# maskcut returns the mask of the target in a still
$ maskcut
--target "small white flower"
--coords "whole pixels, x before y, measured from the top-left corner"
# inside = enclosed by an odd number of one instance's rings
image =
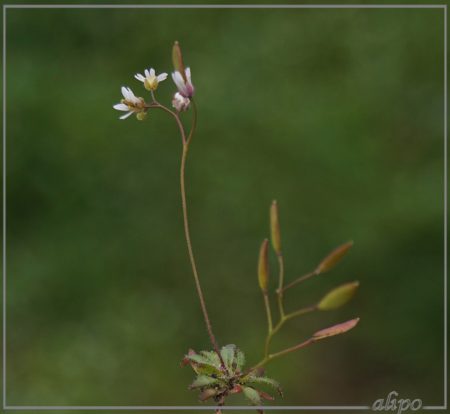
[[[125,119],[131,115],[131,114],[136,113],[138,119],[142,120],[143,116],[142,114],[146,112],[145,102],[143,98],[135,96],[131,89],[126,87],[122,87],[121,91],[124,98],[121,101],[121,102],[113,106],[114,109],[121,111],[126,111],[127,113],[119,118],[121,119]]]
[[[172,105],[178,112],[185,111],[189,108],[190,103],[190,99],[186,97],[185,97],[178,92],[176,93],[175,93],[172,101]]]
[[[149,70],[147,69],[146,68],[144,72],[145,76],[141,74],[136,74],[135,77],[138,80],[144,83],[144,86],[147,90],[152,91],[156,90],[159,82],[163,81],[168,77],[167,73],[162,73],[158,75],[156,75],[155,69],[151,68]]]
[[[194,87],[191,80],[191,75],[190,68],[186,68],[184,76],[178,71],[172,72],[172,78],[177,87],[180,94],[186,98],[191,98],[194,94]]]

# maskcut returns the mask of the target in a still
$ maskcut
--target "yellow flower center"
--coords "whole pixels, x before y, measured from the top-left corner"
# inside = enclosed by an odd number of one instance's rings
[[[122,99],[121,102],[122,103],[128,106],[129,109],[134,111],[135,112],[140,112],[144,111],[145,107],[145,102],[143,98],[138,98],[139,100],[139,102],[133,102],[126,99]]]
[[[144,82],[144,86],[147,90],[152,91],[156,90],[158,86],[158,81],[156,76],[149,76],[148,78],[147,76]]]

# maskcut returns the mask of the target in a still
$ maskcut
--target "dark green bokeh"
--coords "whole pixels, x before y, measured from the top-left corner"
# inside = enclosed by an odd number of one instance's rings
[[[199,126],[188,161],[187,181],[193,243],[216,335],[222,344],[237,343],[253,363],[260,359],[266,324],[255,272],[259,242],[268,235],[268,208],[273,197],[279,202],[288,281],[312,269],[329,250],[350,238],[356,242],[351,254],[335,271],[297,287],[286,295],[289,309],[312,303],[337,284],[358,279],[362,284],[356,299],[340,311],[311,315],[289,324],[274,343],[275,349],[293,345],[319,329],[360,315],[362,323],[347,335],[334,338],[269,365],[268,374],[283,384],[286,398],[276,404],[299,405],[366,405],[396,389],[403,398],[422,398],[426,406],[443,404],[443,10],[310,10],[7,10],[7,89],[8,395],[9,405],[197,405],[196,395],[187,390],[193,372],[178,365],[187,348],[206,349],[209,345],[194,288],[183,237],[178,178],[180,142],[174,122],[161,112],[150,113],[147,121],[121,120],[111,106],[120,100],[120,85],[130,86],[139,96],[147,93],[132,75],[152,65],[159,71],[171,71],[170,48],[175,39],[181,42],[187,64],[191,66],[199,111]],[[158,90],[159,100],[169,103],[175,87],[169,79]]]

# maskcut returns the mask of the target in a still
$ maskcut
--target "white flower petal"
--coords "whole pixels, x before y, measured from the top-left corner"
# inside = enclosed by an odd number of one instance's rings
[[[129,100],[130,98],[130,93],[129,88],[125,87],[122,90],[123,95],[126,100]]]
[[[134,113],[132,112],[134,111],[131,111],[126,114],[120,117],[121,120],[123,120],[127,118]]]
[[[145,69],[144,73],[146,77],[149,77],[150,75],[149,71],[147,70],[149,69]]]
[[[168,74],[166,73],[162,73],[158,75],[157,78],[158,82],[165,81],[163,80],[167,79]]]
[[[191,72],[189,67],[185,69],[185,74],[188,81],[191,82]]]
[[[155,72],[154,68],[150,68],[150,75],[151,77],[155,76]]]
[[[139,100],[134,94],[130,88],[127,88],[127,97],[126,99],[130,101],[135,103],[139,101]]]
[[[145,77],[141,74],[136,74],[135,77],[136,79],[142,82],[144,82],[145,81]]]
[[[126,87],[122,86],[121,88],[121,92],[124,98],[126,99],[127,97],[127,91]]]
[[[184,80],[180,72],[176,71],[177,72],[172,73],[172,76],[173,80],[177,87],[179,91],[183,94],[186,92],[186,88],[185,85]]]
[[[120,111],[128,111],[129,109],[130,108],[126,105],[122,103],[120,103],[115,105],[114,104],[113,108]]]

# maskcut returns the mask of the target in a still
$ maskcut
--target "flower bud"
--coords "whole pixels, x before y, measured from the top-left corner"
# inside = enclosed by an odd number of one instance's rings
[[[172,59],[175,71],[178,71],[184,79],[184,81],[186,81],[185,70],[180,46],[178,41],[175,41],[172,50]]]
[[[268,288],[269,274],[268,251],[268,239],[264,239],[261,245],[260,249],[258,265],[258,277],[259,285],[263,293],[267,293]]]
[[[271,236],[271,240],[273,248],[277,255],[281,254],[281,241],[279,221],[278,208],[277,202],[278,201],[274,200],[271,205],[270,210],[270,220]]]
[[[141,121],[143,121],[147,116],[147,112],[143,111],[144,112],[139,112],[136,114],[136,118]]]
[[[176,92],[172,100],[172,106],[179,112],[185,111],[189,109],[190,103],[190,99],[186,97],[185,97],[178,92]]]
[[[326,256],[318,266],[315,271],[316,274],[324,273],[330,270],[341,261],[343,257],[347,254],[349,250],[353,245],[353,240],[343,244],[338,247]]]
[[[200,401],[205,401],[217,395],[219,391],[214,388],[206,388],[200,393],[199,398]]]
[[[318,309],[323,311],[336,309],[342,306],[351,300],[359,286],[359,282],[356,281],[342,285],[332,290],[323,297],[317,306]]]

